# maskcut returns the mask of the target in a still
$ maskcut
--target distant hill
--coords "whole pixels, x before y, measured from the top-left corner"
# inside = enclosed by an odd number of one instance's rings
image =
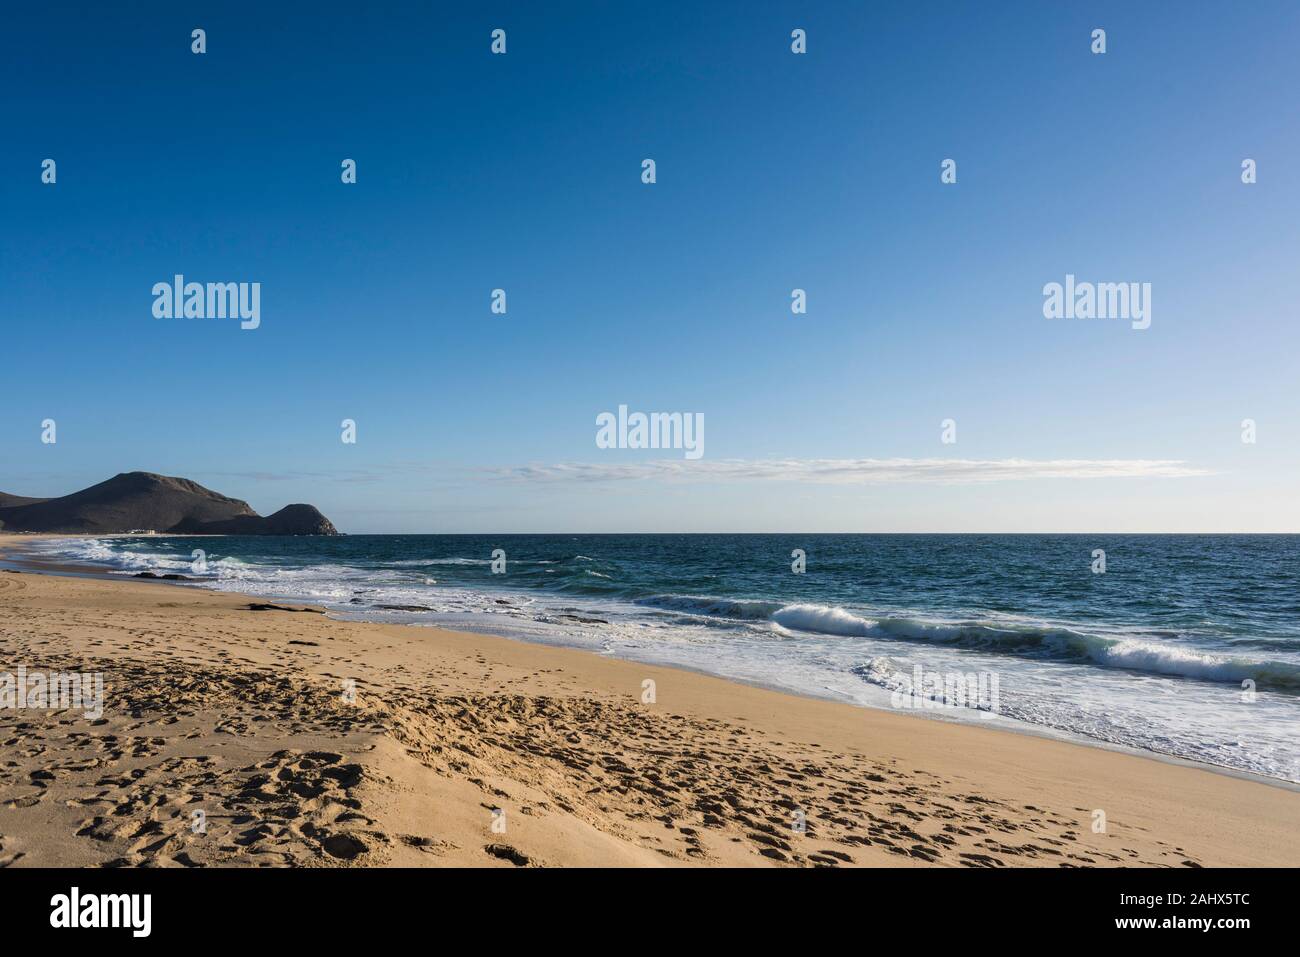
[[[0,493],[0,531],[104,534],[145,530],[178,534],[339,535],[333,524],[311,505],[292,504],[268,517],[260,517],[246,502],[224,496],[186,479],[132,471],[63,497],[40,499]]]
[[[6,493],[0,492],[0,508],[4,508],[14,506],[32,504],[46,501],[48,499],[19,496]]]

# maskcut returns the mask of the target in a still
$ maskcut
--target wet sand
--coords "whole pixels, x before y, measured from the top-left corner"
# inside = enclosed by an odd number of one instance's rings
[[[433,628],[336,621],[317,610],[165,583],[40,574],[0,571],[0,672],[102,672],[105,697],[102,718],[80,711],[0,708],[0,865],[309,866],[1156,866],[1293,865],[1300,860],[1300,793],[1294,788],[1159,760],[1027,735],[791,696],[684,671],[604,658],[594,654]],[[25,537],[0,537],[0,552],[11,560]],[[654,682],[654,702],[644,701],[646,681]]]

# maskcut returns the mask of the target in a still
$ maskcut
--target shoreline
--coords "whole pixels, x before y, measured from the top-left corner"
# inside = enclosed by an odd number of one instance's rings
[[[483,634],[344,620],[306,611],[252,610],[263,599],[200,588],[159,591],[152,582],[107,575],[76,577],[31,571],[0,572],[0,630],[7,662],[101,664],[107,687],[133,709],[106,709],[115,742],[105,749],[88,728],[59,762],[25,759],[19,771],[58,766],[51,780],[34,777],[0,811],[0,863],[18,847],[24,864],[190,862],[241,866],[264,862],[302,865],[373,864],[518,866],[528,864],[1114,866],[1286,865],[1300,858],[1300,799],[1291,783],[1145,753],[1109,749],[982,724],[936,720],[790,694],[693,672]],[[287,820],[259,819],[260,803],[243,800],[268,763],[288,791],[274,798],[300,804]],[[70,721],[46,714],[22,735],[24,752],[57,749]],[[218,841],[192,836],[183,810],[192,803],[231,813]],[[151,790],[119,804],[98,782],[113,764],[132,765],[131,791]],[[336,684],[352,673],[361,704],[340,705]],[[789,815],[806,811],[807,831],[792,833]],[[145,735],[144,754],[133,754],[119,742]],[[505,812],[506,832],[493,832],[492,805]],[[659,689],[653,705],[640,701],[647,678]],[[0,553],[33,538],[4,535]],[[1109,820],[1105,833],[1092,832],[1097,810]],[[9,732],[16,712],[0,710],[0,726]],[[266,686],[249,698],[248,682]]]
[[[951,725],[977,727],[1137,757],[1210,772],[1280,788],[1300,794],[1300,782],[1243,769],[1103,740],[1075,732],[999,715],[996,719],[981,720],[979,711],[967,714],[966,709],[886,708],[875,704],[846,701],[830,694],[818,695],[772,683],[715,673],[677,662],[610,656],[612,660],[682,671],[734,684],[809,700],[822,701]],[[260,596],[222,589],[204,588],[202,579],[184,580],[120,575],[99,566],[66,562],[53,562],[37,556],[5,556],[7,540],[25,538],[29,540],[129,538],[138,537],[128,533],[86,534],[64,533],[0,533],[0,569],[12,564],[35,573],[97,579],[108,581],[139,581],[183,586],[194,585],[197,590],[234,595],[250,601],[270,600],[311,607],[336,620],[382,625],[386,627],[413,627],[458,632],[455,628],[420,622],[384,622],[345,614],[287,595]],[[485,630],[472,630],[465,633],[544,647],[556,647],[606,657],[578,644],[538,642]],[[178,534],[165,537],[190,538],[224,537],[199,534]]]

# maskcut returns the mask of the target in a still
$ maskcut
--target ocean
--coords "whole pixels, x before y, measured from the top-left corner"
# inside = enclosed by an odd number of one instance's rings
[[[51,557],[103,566],[120,575],[179,573],[202,579],[198,586],[326,606],[335,617],[455,628],[586,649],[626,659],[672,665],[811,696],[1041,733],[1146,751],[1300,783],[1300,535],[698,535],[419,535],[324,538],[144,536],[40,541],[34,545]],[[1097,548],[1105,551],[1105,572],[1095,573]]]

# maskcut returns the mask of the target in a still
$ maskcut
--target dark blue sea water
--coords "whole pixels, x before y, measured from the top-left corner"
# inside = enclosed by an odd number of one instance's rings
[[[210,587],[319,603],[341,616],[456,627],[585,648],[630,659],[673,664],[802,693],[879,707],[907,707],[933,716],[987,720],[1139,749],[1300,781],[1300,536],[1097,535],[504,535],[500,536],[350,536],[341,538],[145,537],[62,541],[42,546],[69,558],[106,564],[124,573],[148,570],[193,574]],[[806,555],[803,574],[791,570],[796,548]],[[1105,551],[1105,573],[1094,573],[1096,548]],[[504,573],[493,573],[492,555],[504,552]],[[203,548],[205,565],[195,565],[194,549]]]

